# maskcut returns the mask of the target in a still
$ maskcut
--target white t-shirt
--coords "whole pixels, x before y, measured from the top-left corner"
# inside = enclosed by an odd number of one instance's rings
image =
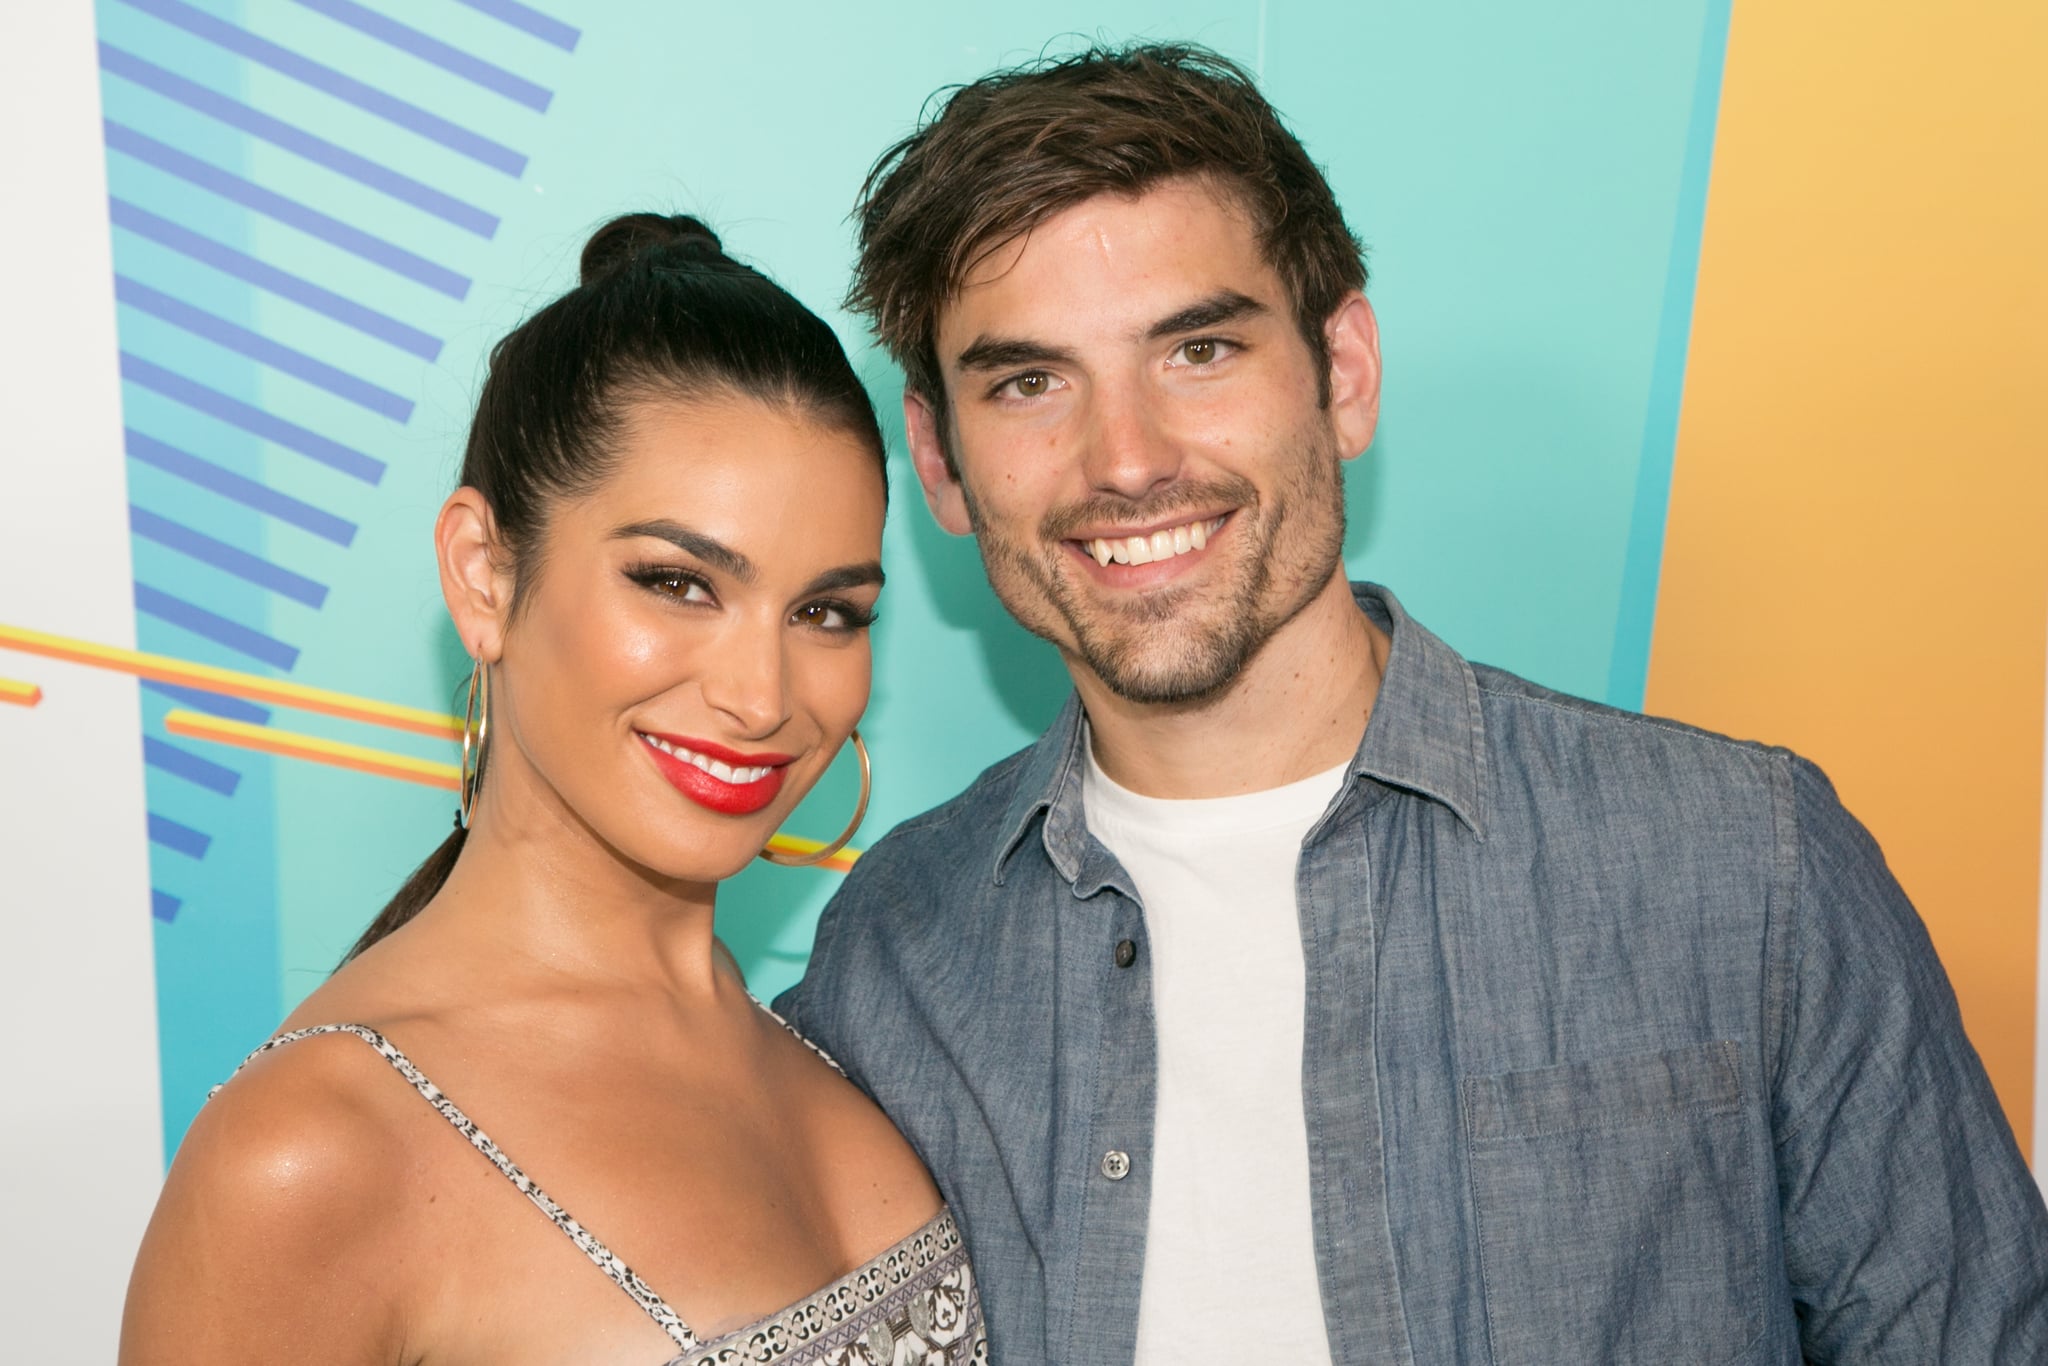
[[[1277,789],[1227,798],[1174,801],[1144,797],[1117,786],[1096,766],[1091,745],[1082,787],[1087,826],[1131,875],[1144,909],[1157,1034],[1158,1078],[1149,1217],[1137,1338],[1137,1366],[1213,1360],[1221,1344],[1246,1341],[1247,1322],[1255,1321],[1259,1360],[1307,1364],[1330,1361],[1313,1241],[1307,1135],[1302,1091],[1305,976],[1295,879],[1302,840],[1331,804],[1349,764]]]

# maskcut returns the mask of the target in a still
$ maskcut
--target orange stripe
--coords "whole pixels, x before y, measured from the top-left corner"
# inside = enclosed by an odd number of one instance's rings
[[[0,625],[0,648],[131,674],[139,678],[377,725],[436,738],[460,737],[461,723],[457,718],[436,712],[200,664],[165,656],[101,645],[83,640]]]
[[[2035,0],[1992,0],[1968,8],[1745,0],[1734,11],[1700,270],[1648,692],[1649,708],[1717,729],[1795,746],[1825,765],[1847,804],[1872,828],[1927,923],[1961,1000],[1964,1019],[2024,1147],[2032,1126],[2048,572],[2048,463],[2041,459],[2040,377],[2048,373],[2041,246],[2048,238],[2048,179],[2037,173],[2048,136],[2048,87],[2037,68],[2048,43],[2048,9]]]
[[[458,765],[431,761],[259,725],[233,721],[175,709],[166,715],[163,726],[172,734],[448,790],[459,790],[460,770]],[[769,840],[770,847],[784,853],[805,854],[823,847],[822,842],[780,832]],[[849,872],[861,851],[847,848],[814,866],[839,873]]]
[[[32,708],[38,705],[43,699],[43,691],[38,685],[7,678],[0,678],[0,702]]]
[[[403,755],[267,727],[217,718],[175,709],[165,716],[164,729],[175,735],[189,737],[453,791],[459,787],[459,770],[456,765],[416,759]]]
[[[768,847],[778,853],[801,855],[813,852],[823,847],[824,842],[778,832],[768,841]],[[860,849],[845,847],[831,857],[811,866],[843,873],[848,872],[861,855]]]

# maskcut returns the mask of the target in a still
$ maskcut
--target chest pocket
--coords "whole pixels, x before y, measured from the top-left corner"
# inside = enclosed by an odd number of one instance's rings
[[[1463,1091],[1469,1170],[1477,1217],[1491,1352],[1495,1366],[1539,1366],[1686,1362],[1717,1366],[1736,1361],[1761,1333],[1762,1207],[1744,1115],[1737,1045],[1718,1041],[1667,1051],[1467,1079]]]

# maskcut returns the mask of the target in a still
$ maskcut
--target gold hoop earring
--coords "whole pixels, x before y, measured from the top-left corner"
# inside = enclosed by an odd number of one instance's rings
[[[860,794],[850,823],[836,839],[809,853],[791,854],[764,847],[758,857],[780,866],[801,867],[819,864],[836,855],[852,838],[861,824],[871,796],[872,780],[871,762],[867,749],[856,727],[849,735],[860,765]]]
[[[458,827],[467,831],[470,825],[483,774],[488,736],[490,676],[488,667],[479,656],[474,662],[466,701],[462,737],[462,757],[459,786]]]

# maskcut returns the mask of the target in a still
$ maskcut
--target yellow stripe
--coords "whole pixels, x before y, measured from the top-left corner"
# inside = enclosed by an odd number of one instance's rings
[[[164,727],[171,734],[229,745],[234,747],[303,760],[453,791],[460,789],[459,765],[418,759],[386,751],[180,710],[173,710],[165,716]],[[769,840],[770,849],[801,856],[824,848],[824,842],[779,832]],[[848,872],[860,855],[859,849],[845,848],[815,866],[831,871]]]
[[[37,685],[22,681],[6,678],[0,678],[0,702],[27,707],[34,707],[44,699],[42,689]]]
[[[459,737],[462,725],[457,718],[437,712],[186,661],[171,657],[101,645],[82,640],[0,624],[0,648],[96,667],[193,689],[278,705],[440,738]]]
[[[419,759],[387,751],[175,709],[166,715],[163,726],[172,734],[407,781],[453,791],[459,787],[459,768],[453,764]]]
[[[770,839],[768,847],[776,852],[800,856],[813,853],[825,846],[825,842],[785,833],[778,833]],[[861,855],[859,848],[847,847],[815,866],[830,870],[842,872],[848,872]]]

